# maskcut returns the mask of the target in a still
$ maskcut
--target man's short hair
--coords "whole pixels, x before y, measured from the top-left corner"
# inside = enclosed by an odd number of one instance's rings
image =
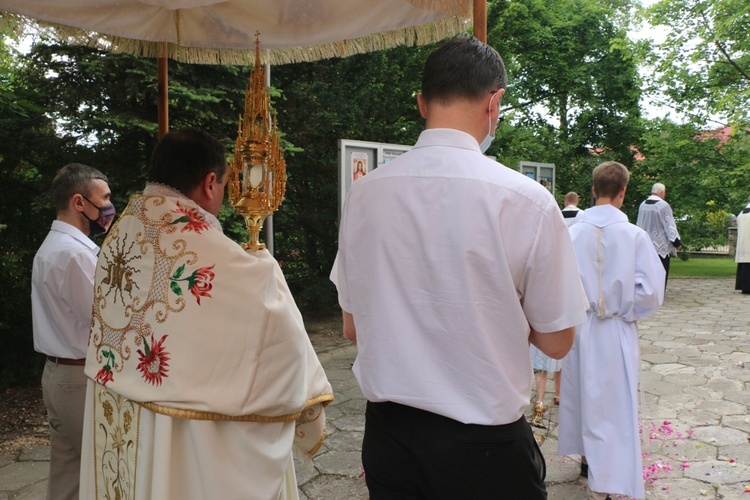
[[[656,182],[652,187],[651,192],[652,195],[657,195],[665,192],[666,188],[664,184]]]
[[[630,174],[628,170],[623,164],[613,161],[608,161],[597,166],[593,171],[593,186],[597,197],[615,198],[623,188],[627,186]]]
[[[59,169],[52,183],[52,193],[56,211],[59,213],[65,211],[72,196],[76,194],[81,194],[87,197],[91,196],[92,184],[92,180],[99,179],[108,182],[107,177],[100,171],[90,166],[78,163],[70,163]]]
[[[503,60],[493,48],[472,37],[461,37],[447,41],[429,55],[425,64],[422,83],[422,95],[428,101],[434,100],[445,102],[458,98],[473,100],[482,97],[490,91],[506,88],[507,76]]]
[[[577,205],[579,201],[579,197],[577,193],[573,191],[569,192],[565,195],[564,200],[565,205]]]
[[[184,128],[170,132],[160,139],[151,155],[148,170],[148,181],[160,183],[171,187],[186,195],[199,185],[209,173],[213,172],[222,180],[227,170],[226,154],[224,146],[215,138],[206,132],[201,130],[190,128]]]

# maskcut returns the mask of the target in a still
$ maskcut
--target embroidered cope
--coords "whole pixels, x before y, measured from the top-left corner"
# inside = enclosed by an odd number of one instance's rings
[[[86,413],[81,488],[93,498],[297,498],[291,455],[292,441],[309,457],[317,451],[325,436],[324,406],[334,398],[278,264],[267,251],[248,253],[221,233],[218,221],[191,201],[168,188],[147,186],[146,195],[135,195],[103,243],[96,270],[93,318],[85,372],[90,379]]]

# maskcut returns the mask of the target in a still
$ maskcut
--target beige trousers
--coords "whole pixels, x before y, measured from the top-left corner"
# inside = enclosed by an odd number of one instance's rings
[[[79,496],[80,465],[83,421],[86,393],[86,377],[84,373],[84,366],[57,364],[47,360],[43,371],[42,380],[43,399],[47,410],[50,433],[51,448],[47,500],[77,500]]]

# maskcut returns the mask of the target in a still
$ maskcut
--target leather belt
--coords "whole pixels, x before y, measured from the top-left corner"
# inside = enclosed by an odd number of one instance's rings
[[[65,365],[73,365],[82,366],[86,364],[86,358],[80,359],[76,359],[60,358],[51,356],[47,356],[47,359],[53,363]]]

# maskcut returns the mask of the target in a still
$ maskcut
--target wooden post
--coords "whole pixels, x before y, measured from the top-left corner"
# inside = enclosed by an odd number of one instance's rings
[[[168,88],[168,61],[167,57],[159,57],[157,61],[158,81],[158,122],[159,138],[163,137],[169,130]]]
[[[473,25],[475,38],[485,43],[487,42],[487,9],[486,0],[474,0],[473,9]]]

